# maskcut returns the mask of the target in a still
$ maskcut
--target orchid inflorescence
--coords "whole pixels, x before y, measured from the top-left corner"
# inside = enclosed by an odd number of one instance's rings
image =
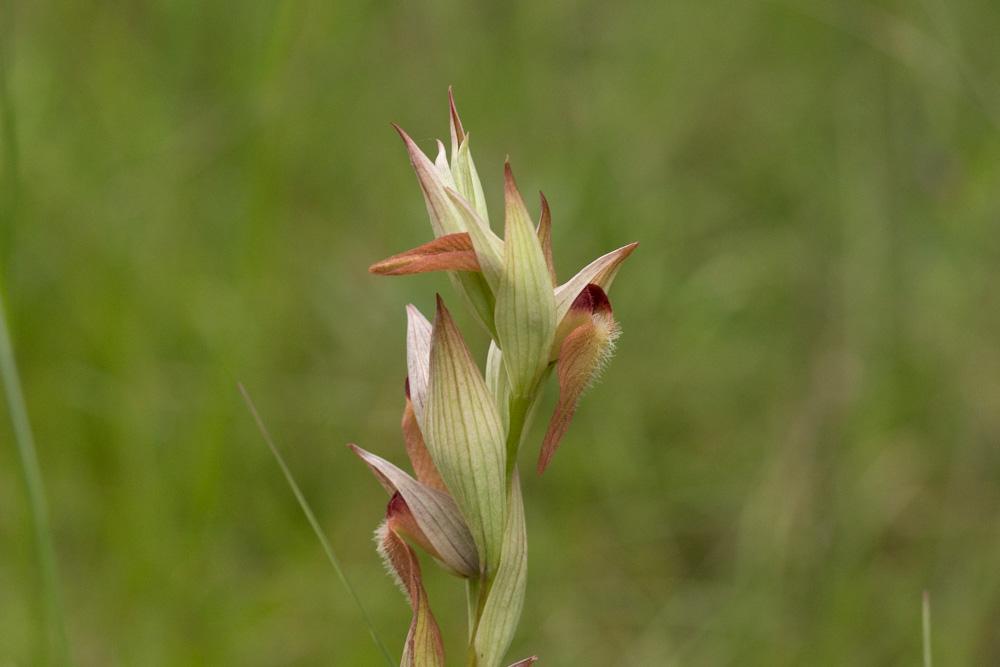
[[[444,270],[491,339],[484,374],[480,372],[460,332],[439,295],[433,325],[412,305],[407,306],[407,375],[402,430],[413,476],[379,456],[350,445],[391,495],[385,519],[376,531],[377,548],[409,601],[413,613],[400,664],[417,667],[437,667],[445,664],[442,635],[430,608],[414,546],[426,552],[443,568],[466,581],[469,625],[466,664],[475,667],[499,667],[512,640],[524,603],[527,566],[526,526],[516,457],[549,375],[556,373],[559,395],[541,446],[537,469],[540,474],[548,466],[586,388],[591,385],[612,353],[619,330],[606,294],[620,266],[636,247],[635,242],[597,258],[560,286],[556,280],[551,247],[551,213],[543,194],[537,228],[532,222],[507,163],[505,167],[505,215],[503,240],[491,230],[483,189],[469,148],[469,141],[450,94],[451,159],[441,141],[433,163],[398,126],[423,193],[435,239],[370,266],[371,273],[394,276]],[[534,663],[533,656],[516,663],[515,667]]]

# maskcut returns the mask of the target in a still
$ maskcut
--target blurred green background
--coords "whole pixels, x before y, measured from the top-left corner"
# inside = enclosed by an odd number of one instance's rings
[[[377,665],[379,658],[355,609],[331,570],[235,390],[239,379],[253,395],[388,644],[398,652],[409,618],[405,602],[383,571],[370,539],[387,497],[343,444],[351,440],[400,462],[405,302],[430,311],[435,290],[460,303],[443,275],[383,280],[366,274],[367,264],[431,237],[420,193],[390,121],[400,122],[426,150],[447,133],[446,89],[453,84],[497,225],[503,159],[508,153],[526,196],[543,188],[553,207],[557,270],[563,279],[596,255],[633,240],[641,241],[611,293],[625,335],[602,383],[589,394],[553,466],[543,478],[525,476],[531,560],[527,609],[510,658],[539,653],[548,665],[915,665],[920,661],[920,591],[932,595],[935,658],[947,666],[1000,664],[1000,42],[1000,7],[994,0],[705,2],[123,2],[14,0],[0,14],[3,62],[0,252],[3,287],[49,495],[73,652],[79,665]],[[0,664],[37,665],[40,618],[38,570],[8,414],[0,411]],[[426,565],[430,595],[455,657],[464,633],[463,595],[457,581]],[[478,352],[486,341],[466,315],[460,322]]]

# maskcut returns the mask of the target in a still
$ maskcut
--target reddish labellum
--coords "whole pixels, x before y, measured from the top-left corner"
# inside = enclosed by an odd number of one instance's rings
[[[601,313],[611,314],[612,310],[610,301],[604,290],[596,284],[588,283],[571,304],[571,310],[580,311],[596,314]]]

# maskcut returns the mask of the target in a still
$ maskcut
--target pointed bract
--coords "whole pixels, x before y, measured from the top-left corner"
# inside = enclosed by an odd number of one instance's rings
[[[449,120],[453,157],[457,154],[460,144],[465,140],[465,132],[461,120],[457,111],[452,87],[449,86],[448,92],[449,100]]]
[[[496,330],[512,392],[516,396],[527,396],[531,394],[547,365],[556,325],[555,301],[545,258],[539,240],[507,164],[505,168],[505,203],[506,207],[504,251],[504,266],[496,301]]]
[[[446,493],[422,484],[390,462],[351,443],[351,450],[367,464],[384,488],[390,493],[400,493],[431,548],[427,550],[448,569],[454,573],[464,577],[477,576],[480,569],[474,540],[458,507],[452,498]]]
[[[480,265],[468,233],[463,232],[445,235],[410,250],[389,257],[370,266],[369,271],[374,274],[392,276],[416,274],[444,270],[480,272]]]
[[[492,571],[496,564],[503,535],[506,499],[504,491],[505,479],[504,433],[493,399],[458,330],[439,296],[431,344],[430,375],[425,419],[422,430],[428,449],[436,467],[463,514],[474,538],[484,571]]]
[[[477,667],[499,667],[514,636],[523,607],[527,577],[527,547],[526,528],[519,476],[515,470],[511,481],[508,516],[504,534],[503,549],[500,564],[481,615],[474,642],[477,658]]]
[[[529,667],[540,659],[536,656],[531,656],[531,657],[521,660],[509,666],[510,667]]]

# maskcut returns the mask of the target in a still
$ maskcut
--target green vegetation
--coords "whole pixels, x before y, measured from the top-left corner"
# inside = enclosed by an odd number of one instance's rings
[[[1000,6],[987,0],[622,3],[76,2],[14,2],[0,7],[4,83],[0,114],[0,284],[47,495],[70,647],[77,665],[378,665],[382,659],[352,598],[341,588],[235,387],[245,383],[385,643],[399,646],[410,616],[368,539],[386,500],[344,443],[355,442],[400,464],[406,459],[398,426],[405,370],[403,302],[433,313],[433,292],[459,299],[444,275],[388,280],[366,274],[368,264],[428,240],[426,213],[403,147],[388,122],[400,122],[426,152],[442,131],[448,84],[454,85],[492,211],[502,211],[502,163],[508,153],[533,216],[539,186],[552,204],[555,263],[561,279],[597,254],[637,239],[642,245],[615,283],[613,300],[623,331],[613,365],[584,400],[554,464],[541,482],[521,457],[531,562],[524,618],[509,655],[540,654],[544,665],[919,665],[923,655],[921,594],[931,594],[935,665],[1000,663],[1000,313],[995,292],[1000,279]],[[46,605],[11,415],[0,407],[0,664],[39,664]],[[448,575],[425,566],[425,582],[452,656],[462,655],[466,600]],[[458,308],[459,325],[481,360],[487,340]]]

